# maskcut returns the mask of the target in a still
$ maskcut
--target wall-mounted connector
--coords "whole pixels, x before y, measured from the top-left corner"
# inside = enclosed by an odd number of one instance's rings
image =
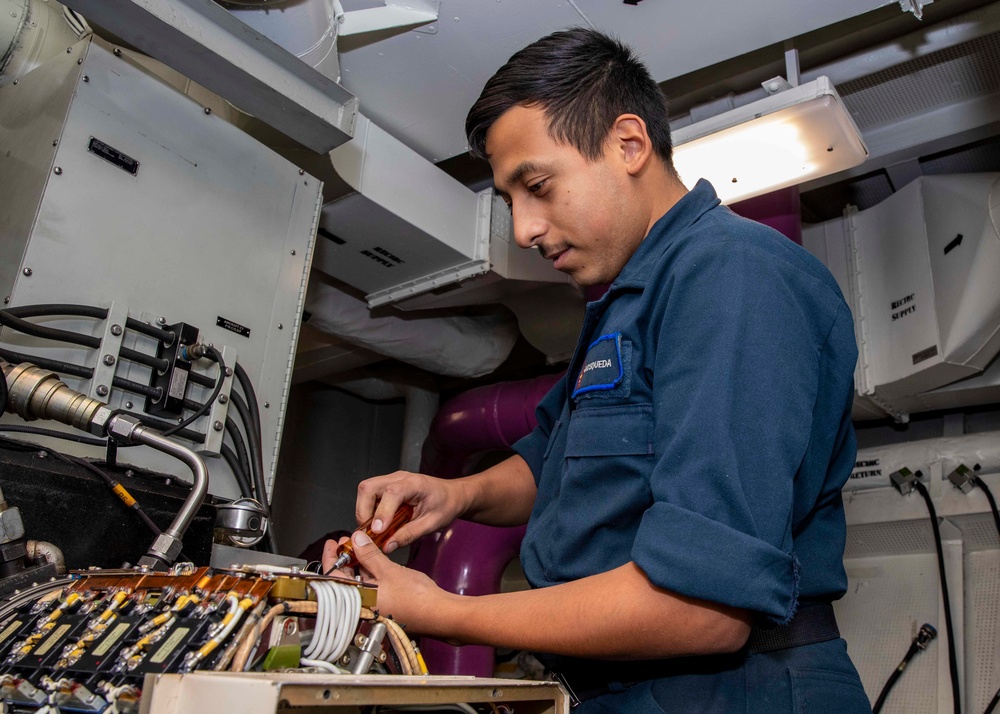
[[[914,644],[921,649],[926,649],[928,645],[937,635],[936,629],[928,623],[924,623],[921,627],[917,635],[914,640]]]
[[[948,479],[952,482],[955,487],[960,489],[964,493],[969,493],[975,485],[977,473],[982,467],[977,463],[971,470],[961,463],[957,468],[948,475]]]
[[[907,467],[903,467],[896,471],[891,473],[890,478],[892,485],[903,495],[907,495],[914,489],[914,484],[923,473],[919,470],[913,473]]]

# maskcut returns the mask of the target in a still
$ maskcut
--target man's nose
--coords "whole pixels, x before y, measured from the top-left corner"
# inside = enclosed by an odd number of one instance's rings
[[[522,248],[529,248],[535,246],[546,232],[546,224],[543,218],[536,212],[530,210],[521,202],[513,202],[512,207],[512,215],[514,239],[517,245]]]

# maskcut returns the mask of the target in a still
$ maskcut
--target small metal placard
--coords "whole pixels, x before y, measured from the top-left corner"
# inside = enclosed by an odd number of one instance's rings
[[[91,136],[88,145],[88,151],[102,158],[134,176],[136,175],[139,167],[139,161],[134,159],[99,140]]]
[[[913,364],[916,365],[930,358],[937,356],[938,352],[937,346],[936,345],[916,353],[912,356]]]
[[[217,316],[217,326],[228,330],[245,337],[249,338],[251,332],[250,328],[244,326],[220,316]]]

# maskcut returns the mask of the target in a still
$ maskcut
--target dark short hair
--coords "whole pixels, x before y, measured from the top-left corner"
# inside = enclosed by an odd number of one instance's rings
[[[554,139],[573,145],[586,159],[595,160],[601,156],[608,132],[617,117],[628,112],[644,119],[654,150],[671,168],[671,145],[666,98],[648,71],[630,48],[618,40],[595,30],[580,27],[554,33],[540,39],[514,54],[489,80],[467,116],[466,131],[471,155],[486,159],[486,133],[502,114],[514,106],[540,106],[549,117],[549,131]]]

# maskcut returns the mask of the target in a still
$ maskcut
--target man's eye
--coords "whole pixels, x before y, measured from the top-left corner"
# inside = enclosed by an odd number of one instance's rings
[[[543,180],[529,186],[528,187],[528,191],[531,193],[538,193],[542,188],[546,182],[546,180]]]

